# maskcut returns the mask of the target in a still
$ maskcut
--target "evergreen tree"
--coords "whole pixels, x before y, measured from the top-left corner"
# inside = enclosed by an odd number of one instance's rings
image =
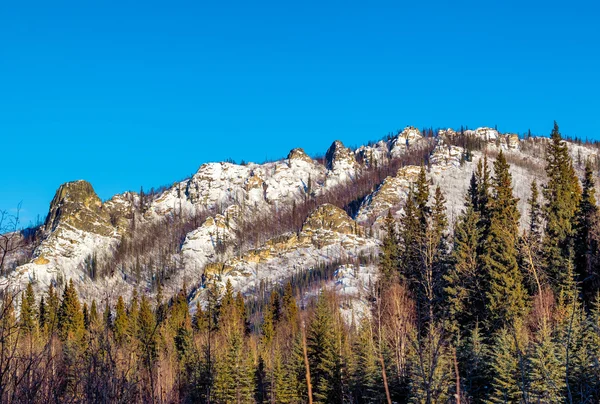
[[[449,312],[453,323],[453,327],[457,332],[460,324],[468,330],[479,320],[483,320],[486,300],[485,289],[487,282],[482,271],[478,271],[479,263],[478,251],[480,236],[480,230],[478,226],[479,215],[467,196],[466,209],[458,219],[455,225],[454,234],[454,246],[452,255],[453,263],[446,277],[447,286],[445,290],[449,305]]]
[[[474,206],[474,208],[479,214],[480,219],[479,226],[481,233],[482,241],[482,245],[487,238],[490,224],[490,203],[491,181],[491,173],[488,164],[487,153],[483,159],[478,161],[477,170],[475,175],[477,186],[477,202]]]
[[[319,297],[313,319],[310,323],[307,335],[307,348],[310,367],[313,390],[314,403],[341,403],[343,399],[341,388],[342,383],[341,376],[339,371],[341,358],[339,356],[339,352],[336,346],[337,341],[333,315],[326,295],[322,293]]]
[[[40,330],[45,330],[48,319],[47,306],[45,302],[44,296],[41,296],[38,311],[38,322]]]
[[[508,165],[501,150],[494,164],[494,175],[492,183],[493,191],[493,197],[490,203],[490,220],[489,233],[484,245],[483,263],[489,280],[489,288],[487,294],[490,326],[492,330],[509,322],[513,319],[524,314],[526,302],[526,293],[522,281],[522,275],[518,266],[518,251],[517,247],[519,224],[519,212],[517,208],[517,201],[512,192],[511,176]]]
[[[584,295],[589,302],[595,295],[596,290],[598,283],[598,274],[596,269],[598,250],[598,246],[592,234],[598,212],[595,196],[595,184],[593,176],[593,169],[590,161],[588,160],[585,167],[585,171],[582,196],[577,210],[575,220],[576,224],[575,245],[575,265],[579,281],[583,282]]]
[[[429,185],[426,176],[425,167],[422,165],[417,179],[417,181],[415,184],[415,192],[414,197],[416,208],[417,215],[421,230],[422,233],[424,233],[427,227],[427,221],[430,213],[430,209],[428,205],[430,192],[429,189]]]
[[[361,325],[355,339],[353,350],[352,389],[354,398],[357,403],[380,403],[384,401],[385,397],[381,376],[381,368],[379,363],[371,329],[371,325],[368,321],[364,321]]]
[[[116,343],[122,345],[126,343],[128,334],[129,325],[128,316],[126,310],[124,301],[121,295],[120,297],[119,295],[115,309],[115,318],[113,324],[113,331]]]
[[[84,302],[82,310],[84,326],[85,330],[89,330],[90,323],[89,314],[89,310],[86,302],[85,304]]]
[[[36,329],[36,319],[37,315],[35,305],[35,297],[33,289],[31,282],[29,282],[25,291],[22,296],[21,304],[20,321],[20,325],[22,330],[27,334],[32,334]]]
[[[51,282],[49,285],[48,291],[46,323],[48,331],[53,332],[57,328],[58,314],[60,303],[58,295]]]
[[[400,279],[406,281],[414,287],[418,282],[418,278],[420,271],[421,265],[420,248],[423,234],[419,220],[419,214],[416,207],[414,195],[411,187],[407,196],[404,207],[404,212],[400,221],[400,249],[399,253],[400,261]]]
[[[563,401],[565,389],[566,376],[566,372],[564,360],[560,347],[554,337],[550,326],[546,320],[541,325],[535,336],[532,352],[530,359],[530,369],[528,373],[530,380],[530,390],[531,398],[537,402],[559,402]]]
[[[522,328],[522,326],[518,320],[516,324],[506,326],[499,330],[492,348],[490,362],[492,378],[491,389],[488,399],[488,403],[507,403],[528,402],[527,394],[527,358],[525,357],[524,350],[527,343]]]
[[[157,325],[155,315],[151,308],[150,303],[147,298],[143,294],[140,304],[140,310],[138,320],[138,335],[137,335],[146,365],[149,368],[156,358],[157,354]]]
[[[567,284],[571,282],[570,276],[565,269],[569,267],[569,263],[573,257],[574,219],[581,196],[581,189],[568,150],[568,146],[562,139],[557,123],[555,122],[550,141],[547,147],[546,154],[547,165],[546,170],[548,181],[543,191],[546,202],[544,210],[546,224],[543,242],[543,253],[546,271],[551,279],[555,292],[559,292]]]
[[[78,297],[72,280],[70,280],[63,294],[62,302],[58,311],[58,325],[59,335],[62,340],[72,340],[79,341],[83,337],[84,327],[83,315]]]
[[[90,329],[93,331],[98,331],[100,328],[100,320],[97,307],[96,301],[95,298],[92,302],[90,309],[89,321],[90,323]]]
[[[384,222],[385,235],[381,249],[379,264],[379,268],[383,281],[386,283],[390,282],[396,279],[398,275],[399,263],[398,241],[398,236],[396,228],[396,223],[391,213],[391,210],[389,210]]]
[[[533,241],[537,244],[541,238],[541,222],[542,218],[541,205],[539,201],[539,195],[537,183],[535,179],[531,182],[531,197],[527,200],[529,211],[529,233]]]
[[[461,344],[459,352],[460,372],[463,383],[464,396],[475,402],[482,402],[486,396],[489,383],[489,372],[487,360],[489,356],[489,349],[478,323],[476,323],[473,327],[468,330],[469,335],[464,339],[465,343]]]

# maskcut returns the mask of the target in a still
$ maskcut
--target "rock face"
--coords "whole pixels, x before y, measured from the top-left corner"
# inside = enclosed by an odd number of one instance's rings
[[[325,156],[326,166],[327,169],[335,172],[343,170],[349,168],[355,169],[357,166],[356,158],[352,151],[344,146],[342,142],[336,139],[327,151]]]
[[[392,157],[398,157],[402,155],[409,147],[413,146],[423,139],[422,135],[418,129],[411,126],[407,127],[394,138],[391,142],[391,148],[390,153]]]
[[[287,160],[289,160],[290,164],[297,161],[302,161],[309,164],[314,164],[313,160],[306,154],[302,148],[295,148],[289,152],[288,157],[287,155]]]
[[[90,183],[82,180],[63,184],[58,189],[50,205],[50,209],[44,227],[44,233],[49,234],[56,230],[62,225],[68,226],[78,230],[89,232],[105,236],[111,236],[115,233],[108,214],[102,207],[102,202],[96,194]]]
[[[356,230],[356,223],[349,217],[345,211],[331,204],[325,204],[320,206],[314,211],[309,216],[304,223],[302,230],[304,232],[315,232],[321,230],[329,230],[344,234],[353,234]]]

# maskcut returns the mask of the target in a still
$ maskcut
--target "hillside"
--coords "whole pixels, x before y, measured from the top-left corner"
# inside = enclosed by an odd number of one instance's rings
[[[595,197],[600,165],[597,144],[563,141],[556,122],[550,138],[520,137],[491,129],[420,131],[411,127],[380,141],[352,149],[335,140],[322,159],[312,159],[301,149],[293,149],[284,160],[260,164],[204,163],[192,177],[157,192],[130,192],[101,201],[88,181],[75,181],[59,186],[42,227],[1,234],[3,265],[0,286],[0,402],[105,402],[326,403],[407,403],[599,402],[600,392],[600,215]]]
[[[201,285],[202,273],[211,282],[224,283],[230,279],[235,289],[252,296],[261,282],[280,282],[294,274],[324,263],[351,262],[367,256],[369,261],[378,256],[382,222],[388,211],[399,219],[409,189],[416,180],[421,164],[426,166],[428,179],[433,187],[439,185],[445,196],[447,213],[452,222],[461,212],[470,177],[485,153],[491,162],[502,149],[510,163],[523,229],[528,219],[526,204],[532,179],[544,184],[544,150],[547,138],[520,139],[515,134],[502,134],[491,128],[480,128],[459,133],[449,129],[425,136],[416,128],[408,127],[393,137],[352,150],[335,140],[321,161],[313,160],[300,148],[290,151],[286,159],[262,164],[206,163],[191,178],[174,184],[158,195],[144,195],[128,192],[102,202],[94,192],[92,185],[82,180],[61,185],[51,203],[45,223],[38,231],[35,243],[19,252],[22,265],[7,271],[0,283],[23,288],[31,280],[36,290],[45,290],[51,282],[60,286],[71,278],[82,298],[115,301],[119,295],[129,296],[134,288],[152,296],[160,282],[163,294],[170,296],[176,293],[184,282],[195,290]],[[569,149],[581,176],[584,161],[591,156],[597,161],[597,149],[569,142]],[[317,218],[326,213],[338,227]],[[189,298],[202,300],[202,289]]]

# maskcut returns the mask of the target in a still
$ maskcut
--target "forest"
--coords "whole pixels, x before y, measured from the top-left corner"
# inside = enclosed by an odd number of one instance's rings
[[[342,314],[340,297],[323,287],[313,300],[302,297],[309,277],[298,276],[268,291],[264,303],[255,297],[234,292],[232,285],[207,284],[205,304],[189,307],[187,285],[175,296],[163,296],[157,283],[157,297],[150,299],[142,292],[120,297],[114,306],[104,302],[82,303],[71,280],[36,297],[31,283],[24,291],[5,290],[0,297],[0,403],[493,403],[600,403],[600,218],[595,197],[596,161],[587,161],[583,178],[579,179],[567,147],[556,123],[546,147],[545,181],[531,184],[526,230],[519,227],[520,217],[508,160],[501,150],[494,159],[482,158],[472,175],[461,215],[451,224],[446,212],[444,194],[428,182],[425,165],[411,188],[399,220],[388,213],[378,264],[379,276],[370,289],[368,316],[347,319]],[[138,247],[131,243],[117,252],[117,263]],[[294,229],[299,223],[297,210],[284,225]],[[366,176],[360,194],[372,187]],[[350,210],[354,196],[342,201]],[[249,243],[258,236],[248,232]]]

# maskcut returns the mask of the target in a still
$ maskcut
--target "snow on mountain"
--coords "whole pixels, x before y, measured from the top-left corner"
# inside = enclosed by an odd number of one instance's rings
[[[287,233],[266,241],[260,248],[250,250],[240,256],[235,256],[225,260],[213,262],[205,267],[205,275],[208,282],[215,282],[223,286],[228,279],[236,290],[248,293],[257,290],[261,282],[280,282],[288,278],[293,274],[313,268],[321,264],[332,263],[339,260],[358,259],[361,254],[377,254],[379,241],[367,237],[365,229],[354,221],[341,209],[332,205],[326,204],[320,206],[309,215],[299,233]],[[203,292],[201,288],[194,299],[202,301]]]
[[[110,256],[133,227],[158,222],[173,215],[203,218],[182,238],[180,252],[168,257],[175,270],[164,286],[163,294],[175,293],[184,281],[197,286],[202,278],[223,284],[229,278],[236,289],[250,294],[263,282],[280,282],[297,272],[309,270],[321,264],[357,259],[360,255],[377,256],[382,219],[390,209],[395,217],[400,217],[407,194],[420,169],[419,165],[404,166],[378,184],[372,184],[374,190],[361,201],[353,220],[341,209],[332,205],[322,205],[310,214],[299,232],[284,233],[250,245],[243,244],[242,223],[247,223],[312,198],[322,196],[339,186],[353,186],[353,182],[367,168],[380,167],[405,154],[436,143],[427,161],[423,161],[432,190],[439,185],[444,193],[450,221],[454,221],[464,207],[464,198],[472,173],[484,155],[488,156],[490,169],[499,151],[503,150],[511,167],[515,197],[519,198],[522,227],[527,221],[526,203],[532,179],[544,184],[544,153],[548,140],[544,138],[519,139],[515,134],[502,134],[490,127],[460,132],[450,129],[441,130],[436,138],[424,138],[417,128],[407,127],[395,136],[352,150],[336,140],[328,150],[323,164],[311,158],[300,148],[291,150],[286,159],[260,164],[206,163],[191,178],[178,182],[157,196],[144,201],[138,194],[130,192],[118,195],[103,203],[88,182],[80,181],[62,184],[52,201],[46,222],[40,231],[41,241],[30,254],[29,262],[20,266],[0,283],[23,287],[28,281],[34,281],[37,289],[45,289],[50,282],[74,280],[83,298],[116,298],[119,294],[128,295],[136,286],[151,294],[149,286],[137,285],[123,268],[112,268],[109,275],[96,280],[90,277],[91,259],[102,260],[103,256]],[[579,173],[588,157],[598,161],[597,149],[570,143],[569,149]],[[348,290],[362,289],[353,283],[366,281],[347,267],[340,267],[338,286]],[[483,144],[484,150],[467,151],[457,139],[470,139]],[[367,266],[363,271],[371,276],[373,269]],[[202,299],[203,291],[198,289],[196,299]]]

